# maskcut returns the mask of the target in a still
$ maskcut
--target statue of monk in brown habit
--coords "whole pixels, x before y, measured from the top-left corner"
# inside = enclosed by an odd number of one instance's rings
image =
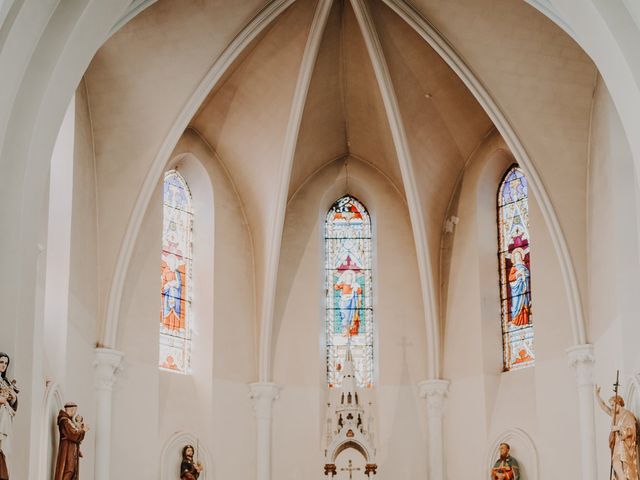
[[[59,413],[57,421],[60,437],[54,480],[79,480],[79,460],[81,456],[80,445],[88,429],[83,422],[79,423],[75,421],[77,409],[76,403],[67,403]]]

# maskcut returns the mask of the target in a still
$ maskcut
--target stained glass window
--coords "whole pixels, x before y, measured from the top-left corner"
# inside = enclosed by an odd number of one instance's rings
[[[161,303],[159,365],[160,369],[186,373],[190,372],[191,335],[192,321],[191,317],[192,267],[192,241],[193,217],[191,193],[183,177],[175,169],[165,173],[163,189],[163,222],[161,268]]]
[[[337,200],[327,214],[325,224],[326,329],[326,348],[327,380],[329,387],[338,386],[341,382],[340,372],[345,362],[347,351],[351,349],[357,381],[360,387],[371,387],[373,382],[373,337],[371,225],[369,214],[363,205],[355,198],[347,195]]]
[[[532,319],[530,277],[530,245],[528,203],[528,182],[523,172],[517,165],[513,165],[506,173],[500,185],[498,193],[498,223],[501,315],[503,346],[504,371],[508,371],[533,366],[535,359],[533,344],[534,333]]]

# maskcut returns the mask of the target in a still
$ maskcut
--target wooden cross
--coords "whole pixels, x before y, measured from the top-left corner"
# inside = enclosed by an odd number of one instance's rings
[[[339,470],[344,471],[348,471],[349,473],[349,479],[352,480],[353,478],[353,471],[359,471],[362,469],[360,468],[354,468],[352,462],[351,458],[348,462],[348,467],[346,468],[342,468]]]

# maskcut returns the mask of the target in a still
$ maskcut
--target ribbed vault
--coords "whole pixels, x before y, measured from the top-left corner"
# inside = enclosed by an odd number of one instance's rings
[[[405,197],[418,257],[428,341],[433,350],[428,369],[430,378],[439,376],[438,264],[441,232],[453,190],[469,158],[494,127],[485,108],[512,147],[519,143],[495,102],[442,36],[412,6],[401,0],[285,0],[219,5],[207,4],[202,8],[181,9],[176,3],[160,0],[129,22],[102,47],[86,74],[95,138],[97,174],[100,183],[98,212],[105,235],[101,254],[106,268],[101,272],[103,289],[110,291],[106,304],[105,344],[115,344],[121,281],[127,269],[130,247],[164,163],[184,128],[194,129],[213,148],[222,161],[244,209],[253,244],[257,326],[260,332],[260,381],[270,379],[271,340],[281,242],[287,203],[308,179],[336,159],[352,157],[367,163],[386,176]],[[122,229],[122,216],[109,215],[117,196],[117,203],[135,205],[129,225]],[[124,172],[105,160],[122,151],[143,161],[127,162]],[[565,282],[569,291],[577,291],[573,267],[568,259]],[[549,223],[559,232],[554,212],[549,205]],[[133,200],[140,178],[145,178],[141,196]],[[158,145],[165,138],[157,154],[149,154],[149,145]],[[521,146],[515,157],[523,161],[528,157]],[[420,8],[442,20],[429,5]],[[126,229],[119,254],[117,237]],[[480,5],[467,1],[468,9],[476,11]],[[123,184],[111,189],[110,180],[116,179]],[[153,105],[162,105],[163,115],[154,115],[159,109]],[[575,316],[580,321],[578,297]],[[558,242],[560,255],[567,247]],[[142,55],[152,49],[155,55]]]
[[[492,127],[490,120],[462,82],[444,61],[411,27],[380,1],[366,2],[298,0],[281,15],[219,86],[214,89],[191,123],[222,158],[237,186],[241,200],[247,211],[254,242],[259,312],[258,317],[263,332],[261,344],[263,380],[269,376],[271,342],[270,337],[278,262],[284,204],[279,199],[278,187],[285,185],[289,199],[311,175],[337,158],[352,156],[369,163],[390,179],[402,193],[406,191],[420,259],[426,322],[437,324],[436,278],[440,232],[453,186],[467,158]],[[322,29],[315,45],[309,31]],[[432,359],[431,374],[436,375],[437,359]],[[295,148],[293,158],[287,158],[287,148]],[[287,139],[287,131],[296,130],[296,137]],[[437,339],[438,333],[435,327],[428,331]],[[299,84],[306,75],[309,85]],[[301,88],[306,95],[295,98]]]

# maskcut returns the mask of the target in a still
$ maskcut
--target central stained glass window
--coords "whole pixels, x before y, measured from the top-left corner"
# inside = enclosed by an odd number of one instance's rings
[[[326,332],[326,349],[327,383],[330,388],[337,386],[342,382],[340,372],[344,364],[349,348],[353,357],[357,381],[360,387],[371,387],[373,383],[373,320],[372,297],[372,238],[370,217],[364,205],[355,198],[348,195],[337,200],[328,212],[325,223]]]

